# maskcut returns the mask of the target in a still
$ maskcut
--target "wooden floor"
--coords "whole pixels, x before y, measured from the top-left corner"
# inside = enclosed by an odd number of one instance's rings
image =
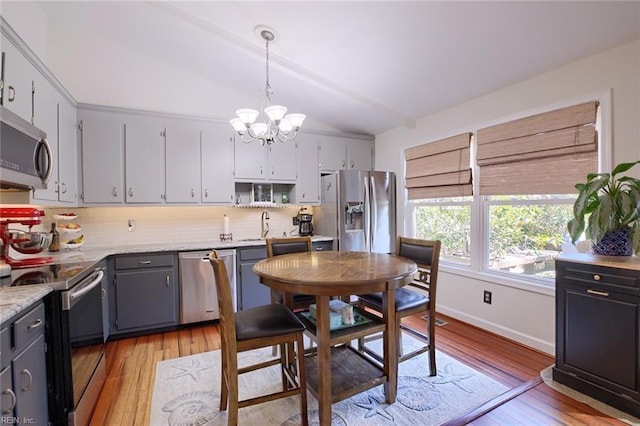
[[[573,400],[553,390],[542,383],[530,382],[538,379],[540,371],[554,362],[553,358],[545,354],[532,350],[469,325],[438,314],[439,318],[449,323],[436,329],[436,345],[438,349],[491,377],[510,388],[516,388],[528,383],[536,386],[476,419],[470,419],[458,423],[482,426],[507,425],[626,425],[621,422],[606,416],[588,406]],[[163,360],[219,349],[219,334],[217,325],[206,325],[146,336],[115,340],[107,343],[107,378],[91,421],[91,425],[148,425],[156,362]],[[424,320],[412,316],[409,320],[415,326],[424,327]]]

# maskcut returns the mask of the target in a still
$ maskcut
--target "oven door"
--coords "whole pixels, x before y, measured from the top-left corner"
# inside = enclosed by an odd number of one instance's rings
[[[105,295],[101,282],[106,279],[104,269],[97,269],[69,290],[61,293],[63,317],[68,325],[68,341],[67,346],[70,351],[72,395],[73,407],[69,414],[71,423],[83,424],[88,422],[90,416],[97,398],[96,387],[99,391],[104,381],[104,367],[103,358],[105,346],[104,341],[103,314],[102,308]]]

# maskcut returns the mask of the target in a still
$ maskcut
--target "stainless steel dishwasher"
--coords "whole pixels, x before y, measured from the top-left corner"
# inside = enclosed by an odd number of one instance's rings
[[[208,258],[210,251],[196,251],[179,253],[180,289],[180,324],[186,324],[211,320],[219,318],[219,312],[215,280],[212,267]],[[236,250],[217,250],[218,256],[224,261],[232,290],[234,310],[237,310],[237,298],[235,274],[236,270]]]

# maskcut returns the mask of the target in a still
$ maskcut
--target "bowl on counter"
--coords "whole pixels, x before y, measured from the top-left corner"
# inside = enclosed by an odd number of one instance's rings
[[[48,248],[51,242],[51,234],[44,232],[29,232],[17,230],[7,231],[7,237],[11,247],[22,254],[37,254]]]

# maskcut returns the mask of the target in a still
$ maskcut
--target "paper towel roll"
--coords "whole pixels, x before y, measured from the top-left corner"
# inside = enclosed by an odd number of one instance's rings
[[[230,221],[229,217],[225,214],[223,220],[223,233],[225,234],[229,234],[230,232]]]

